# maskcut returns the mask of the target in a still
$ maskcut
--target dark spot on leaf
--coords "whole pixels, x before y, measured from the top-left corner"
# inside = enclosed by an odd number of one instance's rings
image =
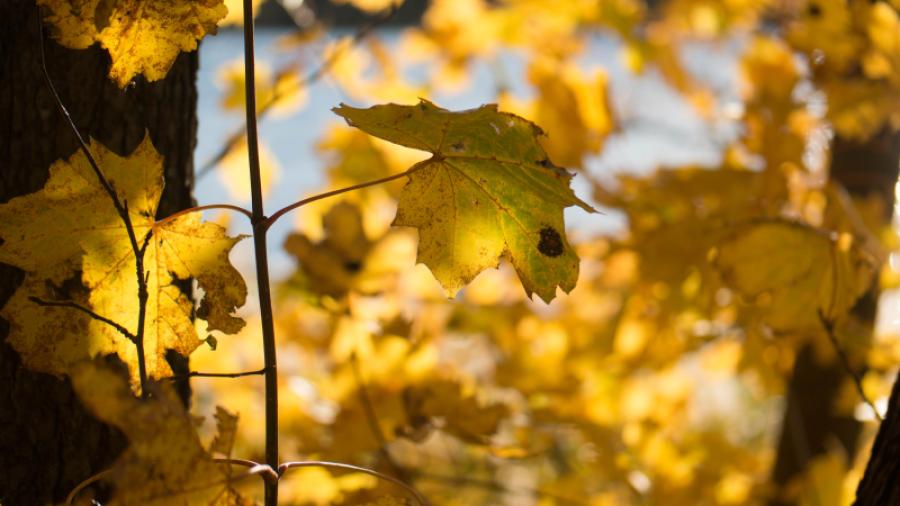
[[[540,240],[538,244],[538,251],[548,257],[556,257],[561,255],[564,251],[561,235],[553,228],[548,226],[540,229]]]
[[[451,151],[458,153],[463,151],[465,147],[463,143],[461,142],[454,142],[450,147]]]
[[[344,267],[346,271],[353,273],[359,272],[362,267],[362,263],[358,261],[350,260],[344,262]]]
[[[548,160],[550,159],[544,158],[546,159],[539,160],[537,163],[542,166],[546,168],[552,168],[553,164]]]
[[[810,3],[808,7],[808,14],[812,17],[817,17],[821,16],[822,12],[821,7],[816,3]]]

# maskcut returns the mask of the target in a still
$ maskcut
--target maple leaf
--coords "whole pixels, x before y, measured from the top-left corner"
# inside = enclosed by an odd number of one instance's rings
[[[87,361],[74,367],[71,375],[74,388],[80,399],[94,416],[122,431],[131,444],[119,457],[104,480],[113,486],[113,501],[109,504],[172,505],[191,505],[202,504],[217,505],[250,504],[240,497],[231,487],[227,466],[217,464],[203,447],[197,434],[194,419],[186,412],[180,399],[169,385],[154,384],[151,398],[142,401],[134,397],[125,378],[110,367]],[[225,410],[218,408],[217,415]]]
[[[73,302],[88,308],[136,335],[138,316],[138,288],[133,251],[126,230],[109,197],[91,169],[87,158],[80,152],[53,165],[43,190],[13,199],[0,207],[0,260],[27,271],[26,281],[0,313],[12,324],[8,342],[20,353],[27,367],[56,375],[66,374],[71,364],[99,355],[115,353],[136,372],[136,345],[120,331],[69,307],[38,307],[34,300]],[[229,250],[243,237],[229,238],[221,226],[202,222],[195,212],[157,223],[154,218],[163,187],[162,159],[147,137],[128,158],[120,157],[95,142],[90,148],[102,170],[127,206],[139,245],[152,233],[144,258],[149,296],[144,333],[147,373],[156,378],[172,374],[164,355],[169,348],[185,356],[201,344],[192,322],[193,305],[178,283],[193,277],[205,294],[196,313],[209,323],[209,328],[235,334],[245,322],[230,314],[246,300],[246,287],[239,273],[228,263]]]
[[[557,286],[568,292],[574,287],[578,276],[578,258],[565,238],[563,212],[564,207],[576,205],[592,213],[593,208],[575,196],[568,184],[572,175],[551,163],[538,141],[541,130],[534,124],[515,115],[499,112],[494,104],[471,110],[452,113],[424,100],[416,106],[390,104],[361,109],[343,105],[333,110],[354,126],[374,136],[415,149],[431,152],[433,156],[409,169],[409,181],[401,193],[394,225],[416,227],[419,231],[418,261],[427,265],[451,296],[485,269],[497,266],[501,255],[508,254],[528,295],[536,293],[545,301],[553,300]]]
[[[150,81],[163,80],[180,52],[197,50],[197,42],[208,33],[216,33],[216,23],[227,15],[228,11],[222,0],[106,0],[38,0],[37,4],[45,8],[45,20],[55,27],[54,36],[62,44],[73,49],[83,49],[98,41],[109,52],[112,62],[108,76],[121,87],[125,87],[137,74],[142,74]]]
[[[875,270],[875,258],[855,244],[849,234],[843,234],[836,240],[821,231],[804,225],[783,221],[762,221],[739,229],[732,238],[722,243],[716,262],[727,284],[735,289],[750,302],[761,309],[766,322],[777,330],[820,328],[820,315],[832,321],[846,314],[858,299],[870,286]]]

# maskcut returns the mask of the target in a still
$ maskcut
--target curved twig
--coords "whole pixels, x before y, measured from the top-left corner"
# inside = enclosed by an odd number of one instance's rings
[[[139,375],[142,397],[147,397],[147,378],[143,347],[144,325],[146,314],[146,308],[149,297],[143,263],[145,251],[150,237],[150,233],[145,237],[143,246],[139,246],[137,236],[128,209],[128,202],[124,199],[120,199],[113,186],[102,171],[57,91],[49,74],[47,67],[44,41],[43,16],[42,10],[38,6],[38,28],[39,50],[43,75],[47,86],[61,114],[78,141],[80,148],[103,189],[109,197],[126,230],[135,260],[138,289],[138,300],[139,306],[138,327],[134,333],[133,341],[137,349],[138,355]]]
[[[207,205],[193,207],[181,210],[155,222],[154,227],[162,226],[186,214],[214,209],[224,209],[239,212],[248,218],[252,219],[252,215],[251,211],[238,206],[227,204],[213,204]]]
[[[76,498],[83,489],[100,480],[110,473],[113,469],[107,469],[91,476],[80,483],[66,496],[65,506],[71,506]]]
[[[295,209],[316,201],[351,191],[388,182],[406,176],[410,175],[425,166],[422,164],[418,164],[401,173],[335,190],[330,191],[303,199],[293,203],[280,209],[270,216],[265,222],[265,227],[268,228],[276,221],[285,214]]]

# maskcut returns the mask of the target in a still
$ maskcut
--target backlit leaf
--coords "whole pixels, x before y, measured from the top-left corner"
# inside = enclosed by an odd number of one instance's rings
[[[222,0],[38,0],[37,4],[44,8],[45,20],[55,28],[54,36],[62,45],[80,50],[98,42],[109,52],[112,62],[108,76],[122,88],[138,74],[143,74],[150,82],[163,79],[181,51],[195,51],[199,40],[209,33],[216,33],[216,23],[227,15],[227,9]]]
[[[154,385],[151,399],[141,400],[134,397],[126,379],[108,367],[89,362],[80,364],[72,372],[73,386],[82,401],[94,416],[122,431],[129,440],[129,446],[119,457],[104,480],[113,486],[112,505],[218,505],[250,504],[238,496],[231,486],[226,466],[215,463],[212,458],[204,449],[196,432],[193,418],[186,412],[180,399],[169,385]]]
[[[546,302],[554,299],[557,286],[568,292],[574,287],[578,276],[578,258],[565,237],[563,208],[576,205],[589,212],[594,210],[575,196],[568,184],[572,175],[551,163],[537,139],[543,133],[537,126],[515,115],[500,112],[492,105],[459,112],[446,111],[425,100],[414,106],[382,105],[363,110],[343,105],[334,111],[363,131],[398,144],[432,153],[433,157],[414,166],[401,196],[394,225],[416,227],[419,231],[419,261],[427,265],[451,295],[485,269],[497,266],[501,256],[508,254],[528,294],[535,292]]]
[[[54,374],[66,374],[70,365],[94,356],[115,353],[137,373],[137,354],[135,345],[119,331],[72,308],[41,308],[27,297],[78,303],[136,333],[138,318],[138,286],[133,252],[126,229],[84,155],[80,152],[51,166],[49,180],[41,191],[11,200],[0,208],[0,236],[5,241],[0,249],[0,260],[27,271],[26,282],[0,313],[11,323],[9,342],[22,356],[27,367]],[[208,321],[209,329],[235,334],[244,322],[231,314],[246,299],[246,287],[239,273],[229,263],[228,254],[239,238],[231,238],[221,226],[201,221],[196,212],[158,223],[154,219],[163,187],[162,159],[147,139],[126,159],[93,142],[90,150],[121,199],[126,201],[139,245],[152,233],[143,261],[149,294],[144,339],[148,375],[156,378],[172,374],[164,355],[170,348],[186,356],[202,343],[193,326],[194,305],[182,291],[182,281],[193,277],[205,293],[195,315]]]

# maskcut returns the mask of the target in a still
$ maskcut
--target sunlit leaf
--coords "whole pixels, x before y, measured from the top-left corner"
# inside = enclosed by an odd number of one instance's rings
[[[91,169],[86,157],[80,152],[51,166],[49,180],[41,191],[11,200],[0,208],[0,235],[5,241],[0,250],[0,259],[28,272],[27,281],[1,312],[12,324],[9,340],[29,367],[54,374],[66,374],[70,365],[94,356],[115,353],[132,368],[133,378],[137,378],[137,351],[134,343],[119,331],[72,308],[38,308],[29,296],[52,302],[75,302],[137,334],[138,319],[138,287],[134,256],[128,234],[111,201]],[[210,329],[234,334],[243,326],[243,321],[231,314],[246,299],[246,288],[240,275],[229,263],[228,254],[239,238],[230,238],[221,226],[202,221],[196,212],[157,224],[154,218],[163,187],[162,159],[147,138],[127,159],[119,156],[94,142],[90,150],[121,199],[127,203],[139,246],[151,233],[143,262],[149,294],[144,337],[147,371],[152,378],[172,374],[165,357],[168,349],[187,355],[202,343],[193,326],[194,305],[183,291],[181,282],[193,277],[205,292],[195,315],[208,321]]]
[[[196,50],[200,39],[207,34],[216,32],[216,25],[228,12],[222,0],[155,1],[147,2],[140,0],[38,0],[38,5],[45,8],[45,20],[54,27],[54,36],[62,45],[80,50],[98,42],[108,51],[112,60],[109,77],[121,87],[126,86],[137,74],[142,74],[150,81],[156,81],[165,77],[180,52]]]
[[[351,124],[371,134],[412,148],[431,152],[433,157],[416,165],[401,196],[395,225],[417,227],[420,235],[419,261],[427,265],[452,296],[485,268],[496,267],[501,256],[508,253],[528,294],[535,292],[546,301],[554,299],[557,286],[568,292],[574,287],[578,274],[578,259],[565,237],[562,209],[576,204],[591,213],[593,209],[575,196],[568,185],[571,175],[551,163],[536,139],[542,133],[537,126],[512,114],[498,112],[494,105],[461,112],[450,112],[423,100],[416,106],[387,105],[364,109],[342,106],[334,110]]]

